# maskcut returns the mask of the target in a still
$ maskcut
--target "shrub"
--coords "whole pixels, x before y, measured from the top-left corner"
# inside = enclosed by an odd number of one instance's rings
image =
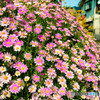
[[[26,0],[22,1],[20,0],[18,3],[14,2],[10,3],[2,2],[2,8],[0,8],[0,99],[11,100],[50,100],[65,100],[73,98],[79,100],[86,98],[91,98],[88,96],[74,96],[69,93],[76,92],[85,93],[93,91],[98,91],[98,78],[100,70],[100,64],[99,45],[96,44],[95,39],[91,39],[91,36],[87,35],[86,36],[86,32],[80,24],[76,21],[76,17],[73,16],[58,4],[58,5],[54,3],[50,3],[50,0],[42,0],[42,2],[37,0]]]

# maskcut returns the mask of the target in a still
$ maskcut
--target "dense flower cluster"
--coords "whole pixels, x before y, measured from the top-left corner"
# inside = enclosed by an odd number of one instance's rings
[[[90,35],[86,35],[85,31],[80,24],[76,21],[76,17],[73,16],[69,13],[63,8],[61,8],[61,4],[50,3],[50,0],[42,0],[42,2],[35,0],[20,0],[20,2],[14,2],[10,4],[7,4],[1,8],[0,9],[0,99],[13,100],[65,100],[73,98],[78,100],[91,98],[90,96],[82,95],[73,97],[70,92],[89,92],[94,91],[99,92],[98,82],[99,78],[98,77],[100,73],[100,48],[98,44],[96,44],[95,39],[92,39]],[[94,100],[99,100],[98,95]]]

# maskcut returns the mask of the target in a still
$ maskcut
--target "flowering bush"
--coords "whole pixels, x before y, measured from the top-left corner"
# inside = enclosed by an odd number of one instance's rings
[[[2,1],[2,8],[0,8],[0,99],[11,100],[65,100],[69,99],[74,98],[78,100],[84,99],[88,99],[91,97],[83,95],[77,96],[72,97],[71,92],[83,92],[98,91],[98,78],[100,70],[100,64],[99,45],[96,44],[95,39],[91,39],[91,36],[84,34],[86,33],[80,24],[76,21],[76,17],[73,16],[69,13],[63,8],[61,6],[54,3],[50,3],[50,0],[42,0],[42,2],[37,0],[26,0],[22,2],[24,0],[20,0],[20,2],[7,3]],[[95,100],[99,97],[97,96]]]

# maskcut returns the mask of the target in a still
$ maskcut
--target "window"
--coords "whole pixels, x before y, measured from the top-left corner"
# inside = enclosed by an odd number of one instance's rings
[[[85,7],[85,9],[86,11],[91,10],[92,6],[92,1],[90,0],[86,0]]]
[[[99,13],[100,15],[100,3],[97,2],[100,0],[97,0],[96,5],[96,13]]]

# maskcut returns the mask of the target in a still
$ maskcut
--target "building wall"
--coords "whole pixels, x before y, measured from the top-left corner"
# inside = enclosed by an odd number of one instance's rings
[[[84,13],[82,13],[86,15],[87,21],[86,19],[87,23],[88,23],[92,24],[94,27],[93,33],[95,38],[98,40],[100,40],[100,14],[97,14],[96,11],[96,0],[92,0],[92,5],[91,10],[86,11],[85,8],[85,3],[82,7],[82,10],[84,10]]]

